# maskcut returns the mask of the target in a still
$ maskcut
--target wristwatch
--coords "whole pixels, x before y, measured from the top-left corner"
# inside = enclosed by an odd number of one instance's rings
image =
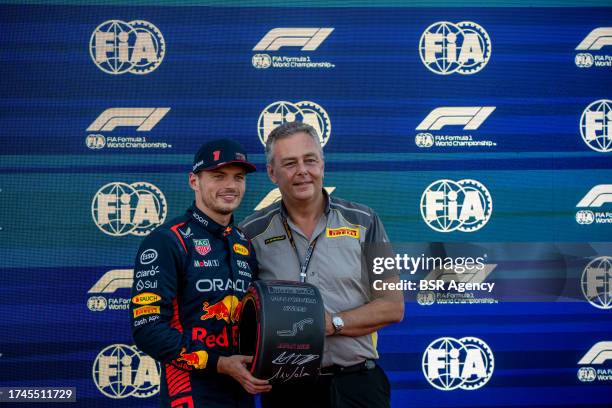
[[[344,322],[342,318],[337,314],[333,314],[332,317],[331,322],[334,329],[334,334],[341,332],[344,327]]]

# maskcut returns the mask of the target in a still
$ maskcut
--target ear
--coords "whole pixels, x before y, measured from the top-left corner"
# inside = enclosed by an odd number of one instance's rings
[[[198,176],[195,174],[191,172],[189,174],[189,184],[190,188],[194,191],[199,191]]]
[[[271,164],[267,164],[266,169],[267,167],[267,173],[272,183],[277,184],[277,180],[275,176],[273,167]]]

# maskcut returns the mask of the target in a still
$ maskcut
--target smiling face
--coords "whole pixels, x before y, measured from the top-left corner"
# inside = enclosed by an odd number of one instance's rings
[[[214,170],[208,171],[201,171],[196,174],[191,173],[189,177],[190,185],[195,192],[195,196],[196,206],[216,221],[220,218],[229,217],[240,204],[245,192],[245,182],[246,172],[241,166],[235,165],[226,165]]]
[[[288,137],[280,139],[275,141],[271,163],[267,167],[269,177],[279,187],[284,201],[290,204],[298,204],[318,200],[322,194],[322,187],[324,172],[324,161],[322,157],[320,148],[308,133],[300,132]]]

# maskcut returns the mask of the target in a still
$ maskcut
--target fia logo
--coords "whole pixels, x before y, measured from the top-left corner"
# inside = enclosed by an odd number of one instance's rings
[[[587,301],[593,306],[597,308],[607,310],[612,308],[612,257],[606,256],[601,256],[590,261],[584,269],[581,278],[581,286],[582,292]]]
[[[460,74],[475,74],[484,68],[490,59],[492,48],[491,41],[488,34],[484,28],[476,23],[467,21],[456,23],[442,21],[430,25],[421,36],[419,47],[420,56],[423,63],[430,71],[442,75],[448,75],[456,72]]]
[[[432,386],[440,390],[449,391],[458,389],[467,390],[473,390],[483,387],[490,379],[494,370],[494,356],[488,345],[480,339],[473,337],[466,337],[459,339],[448,337],[443,337],[432,342],[425,350],[422,360],[422,369],[426,379]]]
[[[430,133],[418,133],[415,137],[415,143],[418,147],[423,148],[428,148],[433,146],[435,142],[434,139],[434,135]]]
[[[114,344],[105,348],[97,355],[92,368],[92,374],[95,385],[101,393],[110,398],[121,399],[131,396],[139,398],[151,397],[159,392],[161,371],[159,363],[133,346],[122,344]]]
[[[258,133],[261,143],[265,146],[268,136],[273,129],[287,122],[300,121],[313,127],[319,136],[322,147],[328,143],[331,133],[331,123],[328,113],[319,104],[309,101],[302,101],[295,103],[284,101],[278,101],[269,105],[261,112],[258,122]]]
[[[604,153],[612,151],[612,100],[602,99],[592,103],[584,110],[580,120],[580,131],[584,142],[593,150]]]
[[[94,222],[101,231],[112,236],[124,236],[130,234],[138,236],[148,235],[151,231],[165,221],[167,213],[167,203],[164,194],[153,184],[146,182],[137,182],[130,184],[119,182],[111,182],[99,189],[92,201],[91,209]]]
[[[464,232],[473,232],[479,230],[489,221],[493,209],[492,198],[487,188],[481,183],[475,180],[467,179],[456,181],[444,179],[434,182],[427,187],[422,195],[420,204],[422,217],[429,227],[438,232],[451,232],[456,230]]]
[[[164,37],[157,27],[147,21],[137,20],[126,22],[119,20],[109,20],[99,25],[92,34],[89,45],[91,58],[99,69],[109,74],[116,75],[123,74],[127,72],[134,74],[146,74],[156,69],[161,63],[165,55],[166,47]]]

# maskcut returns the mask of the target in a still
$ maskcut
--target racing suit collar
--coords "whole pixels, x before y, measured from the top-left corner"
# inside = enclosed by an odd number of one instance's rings
[[[325,205],[324,211],[324,215],[328,215],[330,211],[330,197],[328,193],[325,189],[322,189]],[[288,218],[288,213],[285,206],[283,201],[281,199],[280,213],[283,218],[286,219]]]
[[[196,207],[195,202],[193,202],[191,206],[187,211],[190,215],[196,222],[207,230],[212,233],[219,236],[223,236],[225,231],[229,228],[234,224],[234,217],[232,213],[232,217],[231,215],[229,226],[224,226],[216,222],[209,217],[203,212]]]

